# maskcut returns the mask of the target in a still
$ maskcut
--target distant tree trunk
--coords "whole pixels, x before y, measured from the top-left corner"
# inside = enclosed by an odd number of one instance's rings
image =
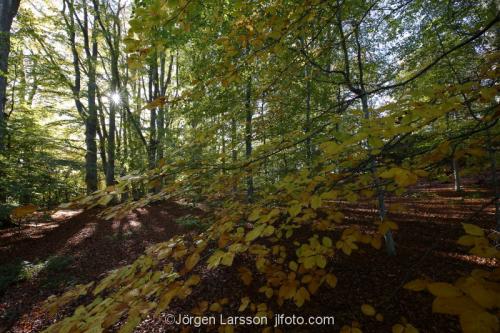
[[[357,86],[354,85],[351,79],[349,60],[349,54],[343,29],[341,18],[341,11],[337,11],[337,26],[339,30],[340,40],[343,53],[344,61],[346,84],[350,90],[361,98],[363,115],[364,119],[369,120],[370,118],[370,114],[368,100],[368,96],[366,92],[364,78],[364,69],[362,55],[362,50],[359,38],[359,24],[354,30],[354,34],[356,45],[356,50],[358,73],[359,77]],[[376,173],[377,169],[376,161],[373,157],[370,145],[368,140],[366,140],[366,145],[368,152],[368,157],[370,160],[370,172],[374,178],[378,204],[378,208],[380,220],[384,220],[386,213],[384,190]],[[395,243],[392,234],[390,229],[384,236],[387,254],[391,256],[396,255]]]
[[[149,141],[148,154],[149,168],[151,169],[156,166],[156,156],[157,134],[157,124],[157,118],[156,107],[150,109],[150,134]],[[155,81],[157,81],[157,74],[158,76],[156,56],[153,61],[150,65],[148,77],[149,78],[148,83],[149,98],[149,102],[152,102],[157,96],[157,92],[155,88]]]
[[[158,112],[157,132],[158,138],[157,149],[157,153],[158,161],[164,157],[164,147],[166,138],[167,108],[165,105],[159,107]],[[173,54],[170,56],[170,60],[169,67],[167,73],[166,72],[167,77],[165,79],[165,67],[166,61],[164,53],[160,58],[160,76],[159,80],[160,90],[160,96],[165,97],[167,89],[170,84],[172,76],[173,63],[174,59]]]
[[[100,107],[99,110],[99,121],[97,124],[97,133],[99,140],[99,152],[101,157],[102,171],[105,174],[107,170],[106,146],[106,139],[107,135],[105,125],[103,112],[102,114],[102,107]],[[101,102],[100,105],[102,106]]]
[[[116,134],[116,114],[118,106],[116,103],[112,102],[111,101],[109,111],[109,120],[108,118],[109,125],[108,129],[107,152],[107,157],[108,157],[106,173],[106,185],[109,186],[115,184],[115,154],[116,148],[115,144]]]
[[[247,81],[245,95],[245,110],[246,114],[245,129],[245,156],[247,161],[251,160],[252,148],[252,121],[253,113],[251,99],[251,75]],[[252,203],[254,194],[254,188],[253,177],[251,167],[248,171],[246,182],[247,184],[247,201]]]
[[[74,79],[74,83],[71,87],[77,111],[84,121],[85,127],[85,140],[86,144],[85,167],[85,176],[87,195],[98,189],[97,172],[97,146],[96,142],[97,124],[97,111],[95,99],[96,93],[96,71],[95,67],[97,56],[97,48],[96,29],[93,30],[92,41],[92,49],[91,49],[88,33],[89,29],[88,24],[87,6],[83,6],[84,14],[84,22],[80,21],[75,12],[74,4],[72,0],[65,0],[62,12],[66,26],[73,59]],[[88,110],[86,111],[80,99],[81,91],[81,81],[80,58],[76,43],[76,33],[75,16],[82,32],[84,40],[84,47],[87,58],[88,74]],[[69,18],[66,14],[66,6],[69,11]]]
[[[493,187],[494,191],[495,216],[496,226],[496,231],[500,233],[500,188],[499,190],[500,185],[498,184],[497,169],[496,150],[492,143],[491,133],[489,129],[487,131],[487,148],[491,162],[491,183]],[[500,243],[497,239],[496,244]]]
[[[34,98],[38,89],[38,85],[39,81],[37,74],[37,68],[38,66],[36,57],[32,57],[32,70],[30,74],[32,79],[32,83],[31,88],[28,93],[27,100],[27,102],[26,100],[28,106],[32,106]]]
[[[10,50],[10,32],[13,20],[17,13],[20,5],[20,0],[1,0],[0,3],[0,152],[4,149],[5,144],[4,141],[6,134],[6,118],[5,107],[7,102],[6,95],[7,79],[6,75],[8,71],[8,61]]]
[[[164,157],[164,150],[163,150],[165,131],[165,109],[163,105],[158,108],[157,121],[157,150],[156,154],[159,161]],[[160,62],[159,71],[160,69],[159,78],[159,82],[160,96],[164,96],[163,92],[165,87],[164,77],[165,75],[165,55],[163,52],[160,56]]]
[[[461,190],[461,180],[458,163],[457,159],[453,156],[452,159],[452,166],[454,178],[454,190],[458,192],[462,191]]]
[[[225,130],[225,125],[222,121],[221,132],[221,152],[222,174],[226,174],[226,141],[225,134],[226,128]]]
[[[96,142],[97,126],[97,116],[96,93],[97,86],[96,79],[96,66],[98,49],[97,38],[97,29],[93,29],[91,45],[87,42],[87,49],[90,49],[87,55],[88,71],[88,115],[86,123],[86,142],[87,146],[86,161],[87,167],[86,174],[86,178],[88,181],[88,191],[92,192],[97,189],[97,146]],[[88,40],[87,12],[85,10],[85,15],[86,35]]]
[[[238,138],[237,137],[237,121],[234,114],[233,116],[232,114],[231,121],[231,160],[233,165],[235,165],[237,161],[238,157],[237,142]],[[238,189],[238,185],[236,181],[233,181],[233,187],[232,189],[233,193],[236,193]]]
[[[311,167],[312,157],[311,137],[309,135],[311,128],[311,90],[312,90],[311,86],[310,73],[307,66],[305,69],[306,91],[306,120],[304,128],[305,133],[307,137],[305,142],[306,148],[306,159],[308,167]]]

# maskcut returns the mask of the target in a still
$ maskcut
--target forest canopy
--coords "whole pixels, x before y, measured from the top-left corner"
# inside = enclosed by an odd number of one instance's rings
[[[447,315],[449,325],[467,332],[498,332],[500,212],[498,174],[500,133],[499,82],[499,6],[497,1],[369,0],[241,1],[213,0],[6,0],[1,4],[0,91],[0,226],[19,226],[35,210],[84,209],[104,223],[128,218],[130,213],[166,201],[203,209],[193,224],[202,226],[194,233],[182,233],[147,248],[141,256],[101,277],[70,287],[45,301],[43,308],[55,317],[42,328],[49,332],[134,331],[183,301],[194,314],[238,312],[270,317],[282,307],[305,310],[323,288],[341,288],[341,271],[336,271],[338,257],[357,268],[354,258],[379,251],[388,260],[406,253],[398,235],[407,224],[393,217],[405,211],[404,205],[439,184],[448,184],[465,208],[469,199],[480,207],[469,217],[459,219],[452,233],[438,236],[423,258],[444,240],[459,244],[465,254],[486,259],[487,268],[470,267],[466,273],[447,272],[449,281],[408,271],[397,290],[383,290],[386,297],[402,288],[414,297],[424,292],[431,300],[433,313]],[[382,310],[367,299],[351,318],[334,327],[343,332],[362,332],[365,318],[373,317],[366,331],[418,332],[419,322],[405,320],[384,322]],[[210,300],[210,272],[221,272],[240,292]],[[370,211],[370,223],[358,226],[356,208]],[[220,333],[253,329],[228,324],[216,328]],[[267,332],[279,331],[269,327],[258,328]],[[417,220],[426,216],[416,211]]]

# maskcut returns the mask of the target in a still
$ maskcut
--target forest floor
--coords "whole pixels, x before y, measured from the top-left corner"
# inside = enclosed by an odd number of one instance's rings
[[[421,184],[402,197],[388,200],[389,207],[397,203],[403,207],[398,213],[389,214],[388,218],[400,224],[394,236],[397,244],[397,257],[388,257],[383,250],[378,251],[365,247],[349,256],[339,255],[333,259],[334,272],[339,281],[335,289],[322,288],[300,309],[286,302],[280,313],[307,316],[335,316],[334,332],[355,320],[361,321],[363,332],[390,332],[392,326],[404,317],[422,332],[460,332],[457,317],[433,314],[431,308],[433,297],[429,293],[408,291],[402,288],[404,283],[416,278],[425,277],[437,281],[451,282],[477,268],[490,270],[499,266],[499,260],[482,258],[467,254],[466,250],[454,241],[464,234],[461,222],[473,223],[488,229],[494,228],[494,212],[489,191],[467,182],[463,192],[457,193],[447,184]],[[45,217],[43,222],[25,224],[21,228],[0,230],[0,274],[4,275],[0,282],[0,332],[28,332],[39,331],[47,326],[50,320],[40,308],[41,302],[52,294],[59,294],[71,284],[87,282],[103,276],[106,271],[133,262],[149,245],[166,240],[177,234],[195,231],[175,222],[180,216],[204,214],[201,210],[169,202],[162,202],[134,211],[120,221],[104,221],[97,218],[95,210],[85,212],[64,210]],[[257,298],[264,295],[249,295],[250,290],[241,290],[241,284],[231,282],[238,277],[236,271],[216,269],[205,273],[204,281],[191,296],[216,299],[231,295],[240,297],[244,295]],[[166,315],[188,313],[195,303],[185,302],[179,305],[173,304],[169,310],[157,317],[149,317],[137,328],[137,332],[175,332],[180,329],[166,323]],[[360,203],[342,203],[343,210],[350,225],[357,224],[361,229],[373,227],[376,211],[372,205]],[[358,309],[362,303],[373,304],[385,318],[383,323],[362,315]],[[284,332],[332,332],[332,327],[284,328]],[[6,279],[10,275],[22,276],[18,281]],[[238,309],[238,303],[229,307]],[[248,332],[256,330],[247,327]]]

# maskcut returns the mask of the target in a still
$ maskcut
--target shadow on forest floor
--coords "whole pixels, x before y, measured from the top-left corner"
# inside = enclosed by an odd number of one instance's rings
[[[190,231],[174,221],[178,218],[188,215],[193,216],[199,215],[202,211],[170,202],[163,202],[136,210],[121,220],[107,221],[95,217],[98,211],[94,209],[86,212],[65,210],[55,213],[50,221],[25,224],[20,228],[0,230],[0,319],[0,332],[4,331],[17,322],[11,329],[15,331],[31,332],[38,323],[31,321],[33,306],[70,285],[87,282],[96,278],[109,270],[129,263],[136,259],[149,245],[166,240],[180,233]]]
[[[485,259],[469,254],[454,241],[463,233],[461,222],[475,223],[485,228],[494,228],[494,213],[490,198],[490,191],[467,184],[462,193],[457,193],[447,184],[425,184],[412,189],[402,197],[387,199],[389,210],[388,218],[397,222],[400,229],[395,233],[398,255],[390,258],[382,251],[363,248],[348,257],[341,255],[334,257],[332,264],[340,287],[318,293],[307,306],[300,309],[285,304],[281,313],[302,315],[335,314],[337,328],[357,318],[359,311],[353,308],[363,303],[378,304],[386,314],[387,322],[396,322],[404,315],[412,314],[411,321],[420,326],[422,332],[460,332],[456,318],[433,314],[431,308],[432,296],[425,293],[413,293],[400,288],[406,280],[424,276],[437,281],[451,281],[475,268],[491,269],[499,263],[494,259]],[[120,221],[104,221],[96,218],[96,210],[84,212],[61,212],[49,222],[35,226],[26,226],[19,230],[0,230],[0,265],[14,265],[14,274],[21,274],[22,268],[15,268],[18,262],[45,263],[48,258],[70,258],[69,263],[56,274],[45,267],[32,279],[26,279],[10,286],[0,300],[0,332],[9,328],[13,332],[28,332],[37,331],[47,326],[48,318],[40,309],[40,303],[51,294],[62,292],[68,285],[96,279],[109,270],[133,262],[147,246],[168,239],[177,234],[191,232],[195,218],[202,211],[168,202],[163,202],[132,212]],[[228,293],[243,297],[245,292],[238,283],[237,270],[228,270],[216,270],[208,272],[193,297],[225,297]],[[361,230],[373,231],[377,215],[376,207],[369,203],[331,202],[344,212],[346,225],[358,225]],[[162,314],[156,318],[148,318],[137,328],[137,332],[176,331],[176,327],[168,327]],[[364,332],[386,332],[388,324],[372,321]],[[168,312],[176,314],[188,313],[188,308],[174,307]],[[62,270],[63,278],[56,280]],[[48,285],[43,283],[52,280],[56,281]],[[303,234],[304,240],[312,235]],[[400,206],[395,213],[393,207]]]

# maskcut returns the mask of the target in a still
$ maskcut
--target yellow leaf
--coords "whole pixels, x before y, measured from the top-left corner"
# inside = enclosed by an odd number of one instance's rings
[[[316,261],[316,265],[321,268],[325,268],[327,263],[327,262],[326,258],[322,255],[317,255],[316,257],[315,255]]]
[[[372,247],[373,247],[378,250],[380,250],[382,245],[382,241],[381,237],[377,236],[376,236],[372,238],[370,244],[371,242]]]
[[[289,263],[289,267],[292,271],[296,271],[298,267],[298,264],[294,261],[290,261]]]
[[[419,330],[412,325],[411,324],[407,324],[405,328],[404,333],[419,333]]]
[[[382,235],[384,235],[390,230],[397,230],[398,228],[397,224],[395,222],[389,221],[385,221],[381,223],[378,228],[378,232]]]
[[[414,280],[409,282],[404,285],[403,288],[406,289],[414,291],[421,291],[426,289],[429,282],[425,280],[421,279],[416,279]]]
[[[405,329],[406,328],[402,325],[400,324],[396,324],[392,326],[392,333],[403,333]]]
[[[470,235],[463,235],[457,240],[457,244],[465,246],[474,246],[476,242],[477,237]]]
[[[126,323],[122,326],[118,332],[119,333],[128,333],[133,332],[136,326],[140,323],[141,319],[140,315],[136,314],[132,316],[129,316]]]
[[[304,266],[304,268],[308,269],[313,268],[316,264],[316,260],[315,256],[310,256],[306,258],[302,262]]]
[[[380,179],[381,178],[387,179],[389,178],[393,178],[395,176],[396,168],[392,168],[384,171],[379,174]]]
[[[476,246],[472,248],[469,252],[470,253],[481,257],[490,258],[497,256],[498,252],[494,247],[486,245],[476,245]],[[478,238],[481,239],[485,239],[483,238]]]
[[[294,204],[288,208],[288,212],[292,218],[296,216],[301,212],[302,208],[303,207],[299,204]]]
[[[327,154],[329,156],[335,155],[336,154],[342,150],[342,145],[339,145],[332,141],[327,141],[329,142],[323,142],[320,146],[321,150]]]
[[[331,238],[325,236],[324,238],[323,236],[322,242],[323,246],[327,247],[331,247],[333,246],[333,242],[332,242]]]
[[[238,310],[240,312],[244,311],[247,307],[250,302],[250,298],[248,297],[243,297],[241,300],[241,304]]]
[[[334,274],[330,273],[325,276],[325,280],[327,283],[331,288],[335,288],[337,284],[337,278]]]
[[[274,226],[270,225],[266,226],[262,233],[262,237],[267,237],[271,236],[274,232],[275,230]]]
[[[493,290],[489,290],[484,287],[481,283],[472,278],[468,278],[464,285],[459,287],[467,294],[477,303],[484,308],[491,309],[495,307],[499,298],[500,300],[500,295]]]
[[[481,307],[476,303],[468,296],[460,296],[456,297],[438,297],[433,301],[432,308],[432,312],[437,313],[455,315],[459,315],[468,311],[477,312],[482,311]]]
[[[382,322],[384,319],[383,315],[379,313],[377,313],[375,317],[377,321]]]
[[[160,297],[160,300],[156,309],[156,313],[158,314],[160,313],[169,307],[169,305],[172,300],[177,294],[179,290],[179,288],[177,287],[169,290]]]
[[[235,253],[233,252],[228,252],[224,254],[222,258],[221,263],[226,266],[232,266],[233,261],[234,259]]]
[[[219,312],[219,314],[222,310],[222,306],[219,303],[215,302],[210,305],[209,310],[213,312]]]
[[[338,192],[336,191],[328,191],[330,192],[325,192],[320,195],[321,199],[326,200],[335,200],[337,198],[338,194]]]
[[[250,270],[248,268],[244,267],[239,267],[238,270],[240,278],[243,282],[247,286],[251,284],[253,277],[252,279],[252,274]]]
[[[261,209],[262,208],[255,208],[248,217],[248,220],[251,222],[255,221],[260,217]]]
[[[220,250],[216,250],[209,258],[207,261],[208,265],[207,266],[209,269],[217,267],[220,263],[221,260],[225,253],[226,252],[224,252]]]
[[[184,286],[191,286],[196,285],[201,281],[201,277],[199,275],[195,274],[191,276],[190,276],[188,280],[184,283]]]
[[[34,204],[29,204],[27,205],[26,205],[14,208],[10,213],[11,218],[15,219],[19,219],[24,217],[35,212],[38,209],[37,206],[33,205]]]
[[[494,333],[499,331],[499,322],[498,317],[489,313],[485,311],[477,312],[468,311],[460,315],[460,324],[462,329],[464,333]]]
[[[197,264],[200,259],[200,255],[196,252],[187,258],[187,259],[185,263],[185,266],[188,271],[192,270],[195,265]]]
[[[475,236],[483,237],[484,235],[484,230],[478,226],[472,224],[462,223],[464,229],[467,234]]]
[[[97,203],[102,206],[106,206],[113,198],[113,195],[111,194],[107,195],[106,195],[100,198]]]
[[[295,303],[298,306],[296,307],[300,307],[304,304],[305,300],[310,300],[310,295],[308,291],[303,287],[301,287],[296,293],[294,297]]]
[[[254,240],[259,237],[262,233],[266,225],[262,224],[257,226],[256,227],[246,234],[245,239],[246,242],[250,242]]]
[[[428,288],[429,292],[436,296],[443,297],[455,297],[460,296],[463,294],[462,293],[459,289],[452,285],[448,283],[440,282],[432,282],[427,285],[427,290]]]
[[[376,311],[373,306],[372,306],[368,304],[363,304],[361,307],[361,312],[367,316],[374,316],[376,313]]]
[[[310,205],[312,209],[316,209],[320,207],[322,203],[322,199],[318,196],[317,195],[313,195],[310,199]]]
[[[279,297],[286,299],[289,299],[294,297],[296,293],[296,289],[297,285],[295,281],[288,281],[280,286],[280,288],[278,292]]]

